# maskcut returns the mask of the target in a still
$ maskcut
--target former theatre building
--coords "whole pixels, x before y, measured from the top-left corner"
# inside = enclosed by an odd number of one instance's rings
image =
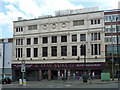
[[[66,10],[60,11],[56,11],[56,12],[55,16],[42,16],[38,18],[25,20],[19,17],[18,21],[13,21],[14,27],[14,48],[13,61],[12,66],[13,80],[17,80],[22,77],[21,76],[21,60],[25,60],[26,67],[25,78],[28,80],[40,80],[47,79],[49,80],[56,79],[60,80],[64,73],[67,80],[68,79],[72,79],[76,78],[82,74],[85,68],[84,67],[84,53],[85,51],[86,65],[87,71],[91,72],[95,71],[95,75],[98,76],[104,71],[105,65],[105,53],[104,32],[104,11],[99,11],[98,8],[88,8],[88,9]],[[84,44],[85,48],[83,49],[82,47]]]

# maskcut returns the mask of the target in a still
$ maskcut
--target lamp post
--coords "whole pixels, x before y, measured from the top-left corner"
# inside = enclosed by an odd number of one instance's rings
[[[116,27],[117,39],[117,61],[119,64],[118,56],[118,17],[116,17]],[[118,76],[117,74],[118,78],[118,82],[119,80],[119,73],[120,73],[119,69],[119,65],[118,66]]]
[[[113,45],[113,34],[112,21],[112,16],[109,17],[111,21],[111,32],[112,44],[111,42],[112,48],[112,81],[114,81],[114,65],[113,52],[114,52]]]
[[[82,44],[80,48],[83,50],[84,60],[84,69],[83,78],[83,82],[86,83],[87,83],[87,80],[88,76],[86,72],[86,45],[84,44],[83,46]]]

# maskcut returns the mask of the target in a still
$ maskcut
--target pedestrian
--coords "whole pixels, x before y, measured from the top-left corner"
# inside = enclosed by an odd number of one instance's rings
[[[93,71],[92,76],[92,80],[96,79],[95,78],[95,71]]]

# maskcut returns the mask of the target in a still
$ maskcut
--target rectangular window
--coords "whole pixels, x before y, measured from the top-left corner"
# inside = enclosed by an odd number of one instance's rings
[[[100,24],[100,19],[98,19],[98,24]]]
[[[77,26],[84,25],[84,20],[77,20],[73,21],[73,26]]]
[[[16,38],[16,45],[18,45],[18,42],[17,44],[18,40]]]
[[[61,36],[61,42],[67,42],[67,36]]]
[[[20,48],[18,48],[18,58],[20,58]]]
[[[30,45],[31,43],[31,38],[27,38],[27,45]]]
[[[91,33],[91,41],[93,41],[93,33]]]
[[[97,24],[97,20],[95,20],[95,24]]]
[[[54,43],[57,43],[57,36],[52,36],[52,41],[50,42]]]
[[[97,33],[94,33],[94,40],[97,40]]]
[[[16,47],[16,59],[18,56],[18,52],[17,54],[18,50]]]
[[[98,55],[98,51],[97,44],[94,44],[94,49],[95,55]]]
[[[27,49],[27,55],[26,53],[27,57],[31,57],[31,48],[27,48],[26,51]]]
[[[93,55],[93,43],[91,46],[91,55]]]
[[[21,45],[23,45],[23,39],[21,39]]]
[[[81,47],[81,56],[84,55],[86,55],[86,45],[81,45],[80,49]]]
[[[20,39],[18,39],[18,45],[20,45]]]
[[[21,49],[21,59],[22,57],[22,47]]]
[[[50,56],[57,56],[57,46],[52,46],[51,49],[52,54],[51,52],[52,55]]]
[[[38,44],[38,38],[34,38],[34,44]]]
[[[34,57],[38,57],[38,48],[34,48]]]
[[[43,37],[43,44],[48,43],[48,37]]]
[[[61,56],[67,56],[67,46],[61,46]]]
[[[77,35],[72,35],[72,42],[77,42]]]
[[[99,43],[99,56],[101,53],[101,45]]]
[[[72,56],[77,56],[77,46],[72,46]]]
[[[48,47],[42,47],[42,55],[43,57],[47,57],[48,55]]]
[[[16,32],[18,32],[18,28],[16,28]]]
[[[21,31],[23,31],[23,27],[21,27]]]
[[[98,40],[100,40],[101,39],[100,34],[99,32],[98,34]]]
[[[80,34],[80,41],[86,41],[86,34]]]
[[[93,25],[93,20],[91,20],[91,25]]]

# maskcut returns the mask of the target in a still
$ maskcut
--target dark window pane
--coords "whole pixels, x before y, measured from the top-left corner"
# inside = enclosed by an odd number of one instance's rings
[[[43,37],[43,44],[46,43],[48,43],[48,37]]]
[[[52,46],[51,49],[52,55],[50,56],[57,56],[57,46]]]
[[[23,39],[21,39],[21,45],[23,45]]]
[[[91,33],[91,39],[93,42],[93,33]]]
[[[47,57],[48,53],[48,48],[47,47],[43,47],[42,50],[42,55],[43,57]]]
[[[38,44],[38,38],[34,38],[34,44]]]
[[[72,46],[72,56],[77,56],[77,46]]]
[[[22,57],[22,47],[21,49],[21,59]]]
[[[100,34],[99,32],[98,34],[98,40],[100,40],[101,39]]]
[[[23,31],[23,27],[21,27],[21,31]]]
[[[52,36],[52,43],[57,43],[57,36]]]
[[[27,48],[27,57],[31,57],[31,48]]]
[[[34,57],[38,57],[38,48],[34,48]]]
[[[27,38],[27,45],[30,45],[31,43],[31,38]]]
[[[18,28],[16,28],[16,32],[18,32]]]
[[[98,19],[98,24],[100,24],[100,19]]]
[[[20,58],[20,48],[18,48],[18,58]]]
[[[91,55],[93,55],[93,43],[91,46]]]
[[[101,45],[99,43],[99,56],[101,53]]]
[[[61,36],[61,42],[67,42],[67,36]]]
[[[67,56],[67,46],[61,46],[61,56]]]
[[[17,56],[18,52],[17,54],[18,50],[16,47],[16,59],[18,55]]]
[[[80,41],[86,41],[86,34],[80,34]]]
[[[95,55],[98,55],[97,51],[98,52],[97,48],[97,44],[94,44]]]
[[[91,20],[91,25],[93,25],[93,20]]]
[[[18,45],[18,42],[17,44],[18,40],[17,38],[16,41],[16,45]]]
[[[77,35],[72,35],[72,42],[77,42]]]
[[[95,20],[95,24],[97,24],[97,20]]]

